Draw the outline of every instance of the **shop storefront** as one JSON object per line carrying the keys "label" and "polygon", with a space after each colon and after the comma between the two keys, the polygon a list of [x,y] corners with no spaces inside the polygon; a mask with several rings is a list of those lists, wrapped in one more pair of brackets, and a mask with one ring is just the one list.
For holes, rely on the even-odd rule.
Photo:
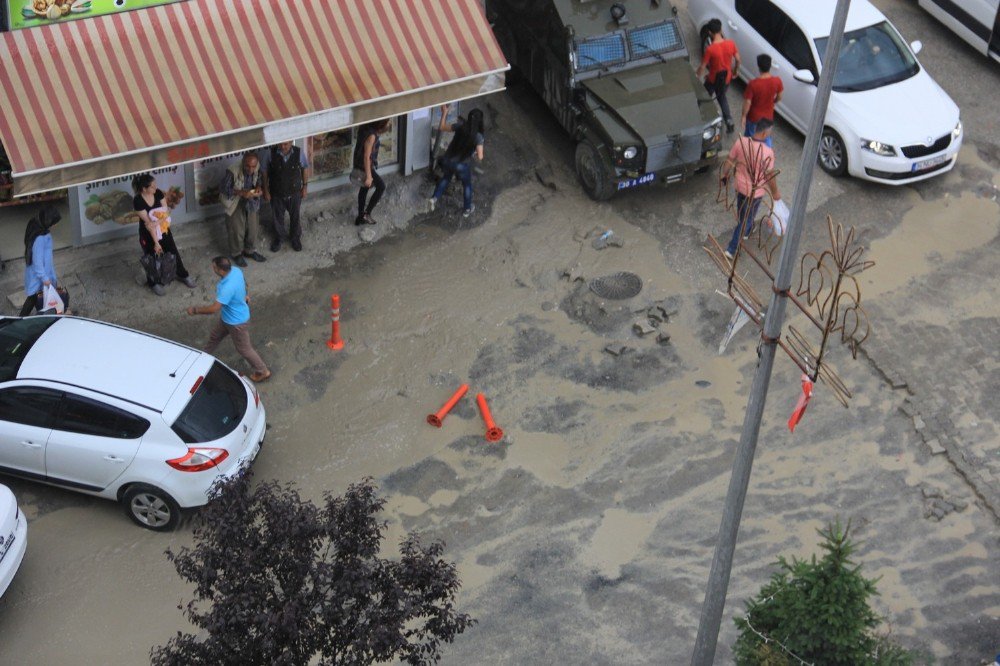
{"label": "shop storefront", "polygon": [[[131,178],[134,173],[153,172],[161,189],[173,188],[184,196],[171,217],[176,225],[219,214],[218,190],[224,170],[244,153],[291,139],[305,151],[311,163],[310,193],[347,185],[359,125],[390,117],[392,129],[381,138],[380,173],[410,173],[427,165],[436,105],[476,98],[501,89],[506,65],[477,0],[429,0],[425,3],[402,3],[391,13],[384,3],[357,3],[352,0],[302,0],[296,3],[236,3],[224,11],[215,0],[147,0],[151,8],[81,21],[51,21],[34,29],[16,29],[0,36],[0,139],[11,161],[8,192],[14,196],[52,196],[53,192],[66,191],[74,244],[85,244],[134,233],[137,220],[131,209]],[[28,57],[42,49],[65,54],[75,64],[72,73]],[[133,48],[135,37],[155,37],[172,48],[154,51]],[[122,93],[122,83],[139,82],[132,95]],[[378,44],[357,52],[355,44]]]}

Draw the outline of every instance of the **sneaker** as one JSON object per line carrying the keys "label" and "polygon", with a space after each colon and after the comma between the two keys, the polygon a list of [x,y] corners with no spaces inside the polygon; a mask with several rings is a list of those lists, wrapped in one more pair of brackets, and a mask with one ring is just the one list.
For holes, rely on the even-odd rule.
{"label": "sneaker", "polygon": [[181,278],[180,281],[187,287],[192,289],[196,287],[197,285],[196,281],[192,277],[188,276],[184,278]]}
{"label": "sneaker", "polygon": [[464,210],[463,213],[463,218],[467,218],[470,217],[475,210],[475,204],[471,204],[473,205],[469,208]]}
{"label": "sneaker", "polygon": [[731,122],[727,122],[726,125],[726,130],[727,134],[731,134],[734,132],[735,128],[734,124]]}
{"label": "sneaker", "polygon": [[359,215],[355,220],[355,224],[356,226],[360,226],[366,224],[365,217],[364,215]]}
{"label": "sneaker", "polygon": [[159,284],[155,284],[151,286],[151,291],[158,296],[166,296],[166,291],[163,285]]}
{"label": "sneaker", "polygon": [[302,251],[302,245],[300,240],[296,239],[292,239],[291,242],[292,249],[296,252]]}
{"label": "sneaker", "polygon": [[374,225],[378,222],[372,217],[370,213],[366,213],[363,218],[365,223],[370,225]]}
{"label": "sneaker", "polygon": [[427,199],[427,208],[426,213],[430,213],[434,212],[436,205],[437,201],[434,197]]}
{"label": "sneaker", "polygon": [[724,256],[730,260],[734,259],[734,256],[728,249],[723,251]]}
{"label": "sneaker", "polygon": [[280,239],[276,239],[271,242],[270,248],[271,253],[276,253],[281,250],[282,245],[282,241]]}
{"label": "sneaker", "polygon": [[251,259],[257,262],[263,262],[267,261],[266,257],[257,251],[254,251],[250,253],[244,253],[243,256]]}
{"label": "sneaker", "polygon": [[232,258],[232,262],[237,266],[242,268],[247,266],[247,262],[242,255],[237,255]]}

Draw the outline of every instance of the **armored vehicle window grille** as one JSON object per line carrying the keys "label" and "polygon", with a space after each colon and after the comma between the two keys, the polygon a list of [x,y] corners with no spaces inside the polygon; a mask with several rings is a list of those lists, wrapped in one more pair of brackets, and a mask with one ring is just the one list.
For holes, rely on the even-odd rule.
{"label": "armored vehicle window grille", "polygon": [[577,69],[584,71],[623,63],[626,59],[624,40],[620,34],[610,34],[576,43],[577,55]]}
{"label": "armored vehicle window grille", "polygon": [[628,32],[629,46],[633,59],[642,58],[657,53],[669,52],[682,49],[684,45],[678,26],[673,20],[661,23],[633,29]]}

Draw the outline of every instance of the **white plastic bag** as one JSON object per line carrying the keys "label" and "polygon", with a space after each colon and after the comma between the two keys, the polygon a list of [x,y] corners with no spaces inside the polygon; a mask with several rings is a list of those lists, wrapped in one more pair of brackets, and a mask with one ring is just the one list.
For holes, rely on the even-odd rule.
{"label": "white plastic bag", "polygon": [[776,236],[783,236],[787,228],[790,211],[784,200],[780,199],[774,202],[772,213],[768,218],[768,223]]}
{"label": "white plastic bag", "polygon": [[43,306],[42,311],[55,310],[56,314],[63,314],[65,309],[64,303],[56,288],[51,284],[45,286],[43,293]]}

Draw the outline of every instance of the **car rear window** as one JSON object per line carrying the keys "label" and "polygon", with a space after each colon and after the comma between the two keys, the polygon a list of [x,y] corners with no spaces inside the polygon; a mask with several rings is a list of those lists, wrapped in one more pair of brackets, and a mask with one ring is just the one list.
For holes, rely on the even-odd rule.
{"label": "car rear window", "polygon": [[0,319],[0,381],[8,381],[16,378],[19,368],[28,352],[43,333],[57,321],[57,317],[45,316],[22,318],[24,319],[10,318]]}
{"label": "car rear window", "polygon": [[247,407],[247,394],[245,386],[235,373],[216,361],[195,391],[190,401],[171,427],[184,442],[190,444],[210,442],[222,438],[234,431],[244,417]]}

